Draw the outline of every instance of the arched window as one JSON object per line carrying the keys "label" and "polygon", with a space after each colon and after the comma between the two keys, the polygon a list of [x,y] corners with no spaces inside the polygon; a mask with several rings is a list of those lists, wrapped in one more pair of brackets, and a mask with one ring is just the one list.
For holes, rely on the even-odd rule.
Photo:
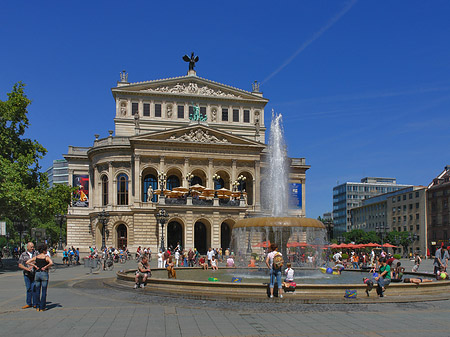
{"label": "arched window", "polygon": [[169,190],[172,190],[173,188],[180,187],[180,181],[178,177],[174,175],[172,175],[167,178],[166,188]]}
{"label": "arched window", "polygon": [[104,206],[108,205],[108,177],[105,175],[103,175],[101,180],[102,186],[102,205]]}
{"label": "arched window", "polygon": [[[148,200],[148,191],[150,185],[154,191],[158,189],[158,182],[156,177],[152,174],[149,174],[144,177],[143,184],[143,202],[150,202],[150,200]],[[153,192],[153,197],[151,201],[156,203],[157,199],[157,195]]]}
{"label": "arched window", "polygon": [[128,176],[125,174],[119,174],[117,180],[117,195],[118,205],[128,205]]}
{"label": "arched window", "polygon": [[217,190],[225,187],[225,184],[223,179],[221,178],[215,181],[214,182],[214,188]]}
{"label": "arched window", "polygon": [[193,186],[199,184],[197,185],[202,185],[203,187],[203,182],[201,178],[197,176],[194,176],[192,180],[191,185]]}

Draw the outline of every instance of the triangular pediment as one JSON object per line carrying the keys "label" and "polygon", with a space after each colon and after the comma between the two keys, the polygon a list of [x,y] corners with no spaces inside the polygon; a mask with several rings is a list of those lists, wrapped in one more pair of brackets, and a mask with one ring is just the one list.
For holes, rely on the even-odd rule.
{"label": "triangular pediment", "polygon": [[116,88],[113,88],[112,91],[118,93],[145,94],[155,94],[169,96],[193,96],[239,100],[250,100],[267,102],[268,100],[260,96],[247,91],[209,80],[196,76],[191,75],[189,76],[185,76],[166,79],[143,82],[122,84]]}
{"label": "triangular pediment", "polygon": [[154,132],[136,136],[130,138],[130,141],[135,142],[165,142],[199,144],[222,145],[244,146],[265,148],[265,144],[254,141],[222,131],[210,127],[203,124],[194,124],[189,126],[180,128],[157,132]]}

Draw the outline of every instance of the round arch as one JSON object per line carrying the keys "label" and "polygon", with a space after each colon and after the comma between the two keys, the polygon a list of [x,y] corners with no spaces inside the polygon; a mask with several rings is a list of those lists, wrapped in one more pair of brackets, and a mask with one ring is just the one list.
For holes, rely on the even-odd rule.
{"label": "round arch", "polygon": [[120,223],[115,226],[114,234],[115,232],[115,246],[119,249],[124,249],[127,247],[128,243],[128,229],[125,223]]}
{"label": "round arch", "polygon": [[199,218],[194,223],[194,247],[198,250],[200,254],[206,254],[207,250],[211,247],[211,225],[210,221],[204,218]]}
{"label": "round arch", "polygon": [[166,171],[167,179],[166,188],[170,190],[171,190],[182,185],[183,177],[181,170],[177,167],[171,167]]}
{"label": "round arch", "polygon": [[238,176],[243,175],[246,179],[241,186],[241,190],[247,192],[247,204],[249,205],[253,205],[254,195],[253,181],[254,181],[253,175],[250,172],[246,171],[241,171],[238,175]]}
{"label": "round arch", "polygon": [[221,184],[219,184],[218,188],[215,187],[217,186],[214,186],[215,189],[226,188],[227,189],[231,189],[231,178],[230,173],[224,170],[220,170],[215,173],[220,176],[221,180]]}
{"label": "round arch", "polygon": [[232,229],[235,223],[235,221],[231,219],[227,219],[223,221],[222,222],[220,228],[220,236],[221,248],[224,250],[231,247],[232,233]]}
{"label": "round arch", "polygon": [[167,238],[167,247],[170,248],[175,248],[179,243],[183,248],[184,246],[185,230],[185,226],[183,221],[179,218],[173,218],[168,221],[166,230],[167,234],[166,236]]}
{"label": "round arch", "polygon": [[207,177],[206,173],[203,169],[197,168],[196,168],[191,171],[191,172],[194,176],[193,180],[192,181],[192,185],[194,185],[198,184],[206,187],[207,183]]}
{"label": "round arch", "polygon": [[154,167],[149,166],[147,167],[141,171],[141,183],[142,191],[141,193],[143,202],[156,202],[157,200],[157,195],[153,193],[153,195],[149,200],[149,193],[151,194],[153,189],[154,192],[158,188],[157,171]]}

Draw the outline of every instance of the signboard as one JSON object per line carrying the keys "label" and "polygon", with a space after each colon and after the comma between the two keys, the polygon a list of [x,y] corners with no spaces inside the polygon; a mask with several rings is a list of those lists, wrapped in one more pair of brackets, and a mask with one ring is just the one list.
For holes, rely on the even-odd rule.
{"label": "signboard", "polygon": [[0,224],[0,236],[6,236],[6,223],[5,221],[1,221]]}
{"label": "signboard", "polygon": [[77,188],[77,191],[75,192],[74,193],[72,205],[74,207],[88,207],[89,205],[89,176],[87,175],[73,175],[73,184],[72,186]]}
{"label": "signboard", "polygon": [[290,183],[289,186],[289,207],[292,208],[302,208],[302,184],[298,183]]}

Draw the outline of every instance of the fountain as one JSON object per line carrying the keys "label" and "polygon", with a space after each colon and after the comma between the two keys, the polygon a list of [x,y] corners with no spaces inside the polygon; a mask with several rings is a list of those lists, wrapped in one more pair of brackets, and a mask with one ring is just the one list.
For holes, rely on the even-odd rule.
{"label": "fountain", "polygon": [[289,168],[281,114],[275,114],[272,110],[272,118],[270,130],[269,146],[268,175],[270,182],[262,193],[268,198],[267,202],[268,207],[261,217],[246,218],[238,221],[233,228],[232,237],[232,249],[237,256],[237,261],[248,261],[253,251],[252,247],[261,247],[260,253],[269,243],[276,243],[286,260],[288,256],[288,247],[304,247],[315,248],[316,258],[321,259],[321,254],[318,254],[326,241],[326,230],[324,225],[318,220],[302,217],[289,217],[288,200],[289,193],[288,182]]}

